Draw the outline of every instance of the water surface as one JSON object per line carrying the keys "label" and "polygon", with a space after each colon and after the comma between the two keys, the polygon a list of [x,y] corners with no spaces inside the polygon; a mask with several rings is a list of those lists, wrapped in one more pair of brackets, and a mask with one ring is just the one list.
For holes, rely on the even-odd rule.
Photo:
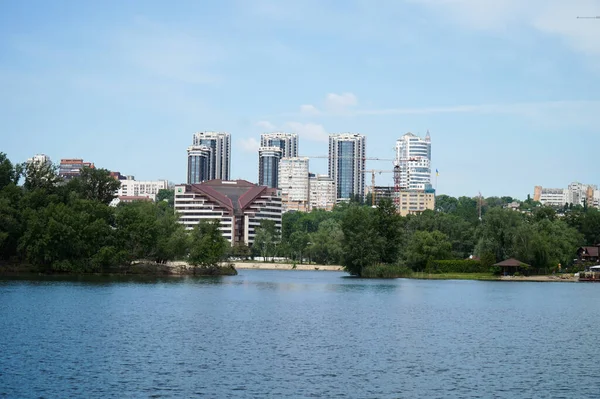
{"label": "water surface", "polygon": [[228,397],[325,398],[585,398],[600,397],[600,310],[600,284],[409,280],[364,280],[348,278],[342,272],[240,270],[238,276],[215,278],[87,278],[0,279],[0,398],[123,398]]}

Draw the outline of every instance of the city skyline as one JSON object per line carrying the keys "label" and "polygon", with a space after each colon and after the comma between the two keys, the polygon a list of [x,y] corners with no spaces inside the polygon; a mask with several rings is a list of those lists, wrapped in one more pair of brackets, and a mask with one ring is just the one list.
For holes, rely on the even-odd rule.
{"label": "city skyline", "polygon": [[[431,169],[440,171],[436,192],[456,196],[507,195],[523,199],[537,186],[566,187],[573,181],[599,184],[594,168],[595,151],[600,145],[600,82],[598,75],[600,60],[600,26],[596,20],[577,20],[576,15],[598,15],[598,4],[592,1],[547,1],[403,0],[382,3],[376,8],[363,1],[334,2],[296,1],[281,3],[268,0],[201,3],[183,1],[175,9],[157,1],[107,2],[102,3],[42,4],[32,8],[18,1],[0,4],[0,118],[3,122],[0,138],[1,148],[15,162],[24,162],[35,153],[45,153],[55,160],[70,157],[88,159],[109,170],[123,170],[142,179],[166,178],[175,183],[186,182],[185,150],[189,145],[189,133],[204,128],[231,132],[231,179],[257,180],[259,136],[263,131],[291,131],[303,141],[298,155],[328,155],[314,152],[333,132],[356,131],[369,137],[368,156],[394,158],[393,142],[408,130],[421,137],[429,129],[435,137],[435,154]],[[311,160],[311,173],[327,174],[327,160]],[[366,169],[388,169],[391,165],[367,160]],[[392,185],[391,175],[377,175],[377,185]]]}

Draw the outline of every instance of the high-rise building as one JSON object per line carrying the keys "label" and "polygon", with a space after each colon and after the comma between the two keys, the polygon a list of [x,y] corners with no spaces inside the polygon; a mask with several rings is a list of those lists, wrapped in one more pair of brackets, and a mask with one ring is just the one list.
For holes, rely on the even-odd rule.
{"label": "high-rise building", "polygon": [[213,151],[212,148],[205,145],[189,146],[187,152],[188,163],[187,176],[187,184],[195,184],[214,179],[211,175],[211,167],[213,158],[212,155]]}
{"label": "high-rise building", "polygon": [[421,138],[411,133],[407,133],[397,140],[396,147],[396,162],[400,168],[400,188],[410,190],[423,190],[431,188],[431,138],[428,130],[425,138]]}
{"label": "high-rise building", "polygon": [[321,209],[331,211],[336,203],[336,197],[337,197],[335,181],[327,175],[317,175],[310,173],[309,182],[310,193],[309,197],[310,205],[310,209]]}
{"label": "high-rise building", "polygon": [[282,204],[284,212],[292,210],[301,211],[309,211],[310,206],[309,199],[309,159],[304,157],[302,158],[295,157],[293,158],[282,158],[279,162],[278,185],[281,191],[282,197]]}
{"label": "high-rise building", "polygon": [[238,243],[253,244],[256,230],[262,220],[266,219],[274,221],[277,229],[281,229],[282,213],[280,190],[256,185],[244,180],[228,181],[214,180],[199,184],[187,185],[179,185],[175,187],[175,197],[174,204],[175,210],[179,215],[178,221],[190,230],[202,220],[219,220],[221,233],[232,245]]}
{"label": "high-rise building", "polygon": [[275,133],[265,133],[261,134],[261,146],[259,149],[259,184],[271,187],[277,187],[278,183],[278,172],[280,159],[285,158],[298,157],[298,139],[297,134],[283,133],[277,132]]}
{"label": "high-rise building", "polygon": [[58,173],[62,178],[66,180],[70,180],[71,178],[80,176],[81,170],[86,167],[94,169],[94,164],[90,162],[84,162],[83,159],[61,159]]}
{"label": "high-rise building", "polygon": [[298,157],[298,138],[297,134],[276,132],[274,133],[265,133],[261,134],[261,140],[260,147],[279,147],[282,152],[282,157],[290,158],[294,157]]}
{"label": "high-rise building", "polygon": [[231,142],[229,133],[221,132],[198,132],[193,135],[193,146],[205,146],[211,149],[208,178],[203,180],[211,180],[215,179],[226,180],[230,180],[231,156]]}
{"label": "high-rise building", "polygon": [[366,146],[366,139],[364,135],[348,133],[341,134],[331,134],[329,137],[329,176],[335,181],[337,193],[335,197],[339,200],[348,200],[357,195],[364,198],[365,180],[363,171],[365,170]]}
{"label": "high-rise building", "polygon": [[259,185],[272,188],[276,188],[278,184],[279,164],[280,160],[282,157],[282,151],[280,147],[259,147]]}

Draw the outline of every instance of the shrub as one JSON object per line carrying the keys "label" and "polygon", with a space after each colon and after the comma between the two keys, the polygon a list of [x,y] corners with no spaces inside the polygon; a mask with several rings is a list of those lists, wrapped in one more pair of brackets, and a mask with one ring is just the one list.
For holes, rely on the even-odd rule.
{"label": "shrub", "polygon": [[483,266],[480,261],[476,260],[429,260],[426,266],[426,272],[435,274],[440,273],[479,273],[486,272],[489,270]]}
{"label": "shrub", "polygon": [[490,266],[489,272],[495,275],[500,275],[502,274],[502,270],[501,267],[497,266],[492,266],[491,268]]}
{"label": "shrub", "polygon": [[368,278],[399,278],[408,277],[412,276],[412,271],[410,268],[403,264],[390,265],[386,264],[382,264],[378,265],[373,265],[362,268],[361,273],[361,277]]}

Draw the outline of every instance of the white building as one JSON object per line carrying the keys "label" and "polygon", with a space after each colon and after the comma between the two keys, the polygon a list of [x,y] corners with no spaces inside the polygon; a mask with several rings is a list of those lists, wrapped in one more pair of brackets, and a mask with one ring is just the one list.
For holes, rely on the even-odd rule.
{"label": "white building", "polygon": [[591,207],[600,207],[600,191],[596,185],[590,185],[577,182],[572,182],[566,189],[556,188],[546,188],[539,186],[535,186],[533,199],[547,206],[562,207],[566,204],[578,205],[582,206],[587,205]]}
{"label": "white building", "polygon": [[281,156],[287,158],[298,157],[298,138],[297,134],[278,132],[272,133],[265,133],[261,134],[261,140],[260,147],[280,147],[282,154]]}
{"label": "white building", "polygon": [[396,141],[396,162],[400,168],[400,188],[411,190],[425,190],[431,188],[431,138],[428,130],[425,138],[421,138],[409,132]]}
{"label": "white building", "polygon": [[218,179],[225,180],[230,180],[231,158],[231,143],[230,134],[225,132],[208,132],[198,132],[193,135],[193,146],[205,146],[211,149],[209,168],[210,168],[208,180]]}
{"label": "white building", "polygon": [[318,175],[310,174],[309,185],[310,193],[309,197],[310,205],[310,209],[321,209],[329,211],[332,210],[336,203],[336,198],[337,194],[335,182],[333,179],[326,175]]}
{"label": "white building", "polygon": [[279,162],[279,171],[278,176],[279,178],[277,187],[281,190],[282,196],[283,213],[290,210],[303,211],[310,211],[309,192],[309,159],[305,157],[295,158],[282,158]]}
{"label": "white building", "polygon": [[168,189],[168,180],[144,181],[138,181],[132,176],[127,176],[125,180],[120,180],[121,185],[117,192],[117,197],[144,197],[152,199],[154,201],[156,200],[156,196],[161,189]]}
{"label": "white building", "polygon": [[358,195],[363,199],[365,192],[365,178],[364,174],[366,158],[366,138],[364,135],[348,133],[334,134],[329,135],[329,156],[328,174],[334,181],[336,185],[336,197],[340,200],[350,200],[353,196]]}
{"label": "white building", "polygon": [[186,229],[190,230],[202,220],[220,220],[220,229],[224,237],[233,245],[240,242],[250,245],[254,243],[255,230],[263,219],[273,220],[277,228],[281,230],[282,211],[280,190],[256,185],[244,180],[228,181],[212,180],[200,184],[188,185],[179,185],[175,187],[175,210],[179,215],[179,222],[185,225]]}
{"label": "white building", "polygon": [[534,189],[534,195],[533,200],[542,203],[543,205],[550,206],[561,207],[568,203],[569,203],[568,194],[568,190],[559,188],[544,188],[540,186],[536,186]]}
{"label": "white building", "polygon": [[52,164],[50,157],[44,154],[37,154],[32,157],[27,159],[26,163],[29,165],[39,166],[48,165]]}

